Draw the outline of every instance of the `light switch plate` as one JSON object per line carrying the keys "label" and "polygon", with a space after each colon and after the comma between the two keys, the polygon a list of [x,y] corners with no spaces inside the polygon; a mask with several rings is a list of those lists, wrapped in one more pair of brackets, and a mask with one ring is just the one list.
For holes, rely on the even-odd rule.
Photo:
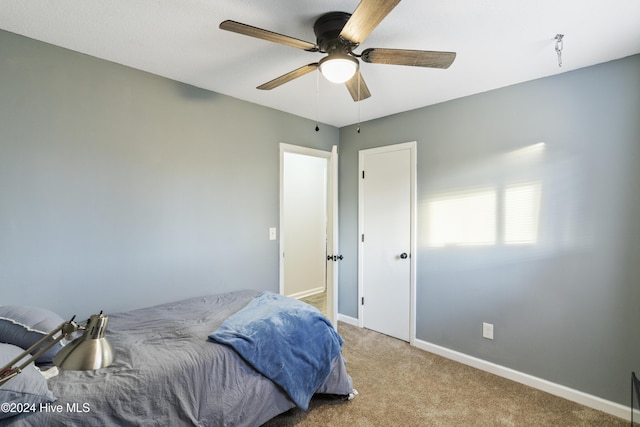
{"label": "light switch plate", "polygon": [[277,229],[274,227],[270,227],[269,230],[269,240],[276,240],[277,236]]}

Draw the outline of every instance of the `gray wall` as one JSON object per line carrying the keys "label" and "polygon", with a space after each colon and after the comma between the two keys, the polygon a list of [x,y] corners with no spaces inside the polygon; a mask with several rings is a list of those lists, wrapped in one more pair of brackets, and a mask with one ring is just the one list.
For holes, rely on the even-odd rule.
{"label": "gray wall", "polygon": [[0,304],[30,304],[48,307],[65,316],[90,314],[100,309],[112,312],[199,295],[246,288],[278,291],[278,241],[268,241],[268,227],[278,226],[279,141],[326,150],[338,142],[338,128],[324,126],[316,133],[314,122],[52,46],[0,30],[0,280],[2,291]]}
{"label": "gray wall", "polygon": [[[341,241],[340,312],[357,318],[357,154],[360,149],[416,140],[418,144],[417,338],[613,401],[628,405],[630,371],[640,369],[640,222],[640,55],[364,123],[360,135],[351,127],[340,128],[340,223]],[[512,247],[505,245],[435,248],[427,246],[425,206],[432,196],[445,192],[490,186],[501,187],[524,176],[542,183],[539,239],[536,245]],[[538,142],[546,142],[542,162],[521,168],[504,165],[509,153]],[[494,341],[481,338],[482,322],[494,323]]]}

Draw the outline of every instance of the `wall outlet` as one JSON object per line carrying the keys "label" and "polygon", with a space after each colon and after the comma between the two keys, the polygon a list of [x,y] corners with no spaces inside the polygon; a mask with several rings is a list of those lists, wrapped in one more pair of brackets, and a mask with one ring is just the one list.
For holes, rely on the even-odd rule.
{"label": "wall outlet", "polygon": [[483,327],[482,336],[487,339],[493,340],[494,334],[494,325],[492,324],[483,322]]}
{"label": "wall outlet", "polygon": [[277,236],[277,231],[275,227],[270,227],[269,230],[269,240],[276,240]]}

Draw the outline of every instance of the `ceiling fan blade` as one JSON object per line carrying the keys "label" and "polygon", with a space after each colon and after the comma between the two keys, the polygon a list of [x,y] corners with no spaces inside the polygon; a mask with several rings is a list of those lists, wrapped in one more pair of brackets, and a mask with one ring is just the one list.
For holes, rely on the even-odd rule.
{"label": "ceiling fan blade", "polygon": [[359,70],[352,78],[345,83],[346,86],[355,102],[369,98],[371,94]]}
{"label": "ceiling fan blade", "polygon": [[363,51],[360,58],[365,62],[369,63],[388,64],[425,67],[446,69],[452,64],[456,56],[455,52],[424,51],[418,50],[387,49],[371,48]]}
{"label": "ceiling fan blade", "polygon": [[357,7],[341,31],[340,36],[345,39],[358,44],[362,43],[377,26],[391,11],[401,0],[362,0]]}
{"label": "ceiling fan blade", "polygon": [[318,63],[311,63],[313,64],[308,64],[274,79],[257,87],[257,89],[264,90],[270,90],[313,71],[318,68]]}
{"label": "ceiling fan blade", "polygon": [[219,24],[219,28],[225,30],[253,37],[277,43],[311,52],[318,51],[318,47],[312,43],[291,37],[266,30],[255,27],[230,20],[226,20]]}

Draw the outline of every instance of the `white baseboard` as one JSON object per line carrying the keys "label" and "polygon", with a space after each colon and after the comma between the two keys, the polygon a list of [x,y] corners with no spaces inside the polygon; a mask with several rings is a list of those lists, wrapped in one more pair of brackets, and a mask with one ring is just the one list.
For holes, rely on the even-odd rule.
{"label": "white baseboard", "polygon": [[338,313],[338,321],[340,321],[348,324],[354,326],[359,327],[358,320],[359,319],[355,318]]}
{"label": "white baseboard", "polygon": [[318,287],[312,289],[292,294],[286,296],[296,299],[301,299],[309,296],[324,292],[326,288],[322,287]]}
{"label": "white baseboard", "polygon": [[[631,417],[630,407],[613,402],[558,384],[490,362],[433,344],[428,342],[416,339],[413,344],[418,348],[499,376],[537,389],[583,405],[615,416],[629,421]],[[640,411],[634,409],[634,421],[637,415],[640,420]]]}

